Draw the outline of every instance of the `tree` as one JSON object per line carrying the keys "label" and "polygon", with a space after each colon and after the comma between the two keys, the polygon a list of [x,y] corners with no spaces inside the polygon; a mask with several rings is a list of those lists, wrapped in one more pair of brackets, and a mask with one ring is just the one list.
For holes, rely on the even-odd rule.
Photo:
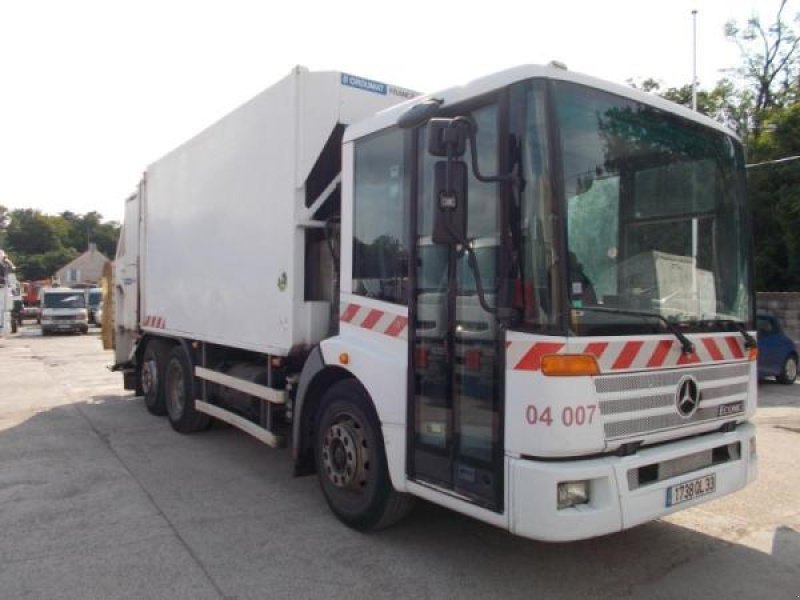
{"label": "tree", "polygon": [[95,211],[82,215],[67,211],[57,215],[45,215],[40,211],[32,209],[18,209],[11,212],[11,221],[5,233],[5,239],[0,239],[4,248],[14,259],[22,279],[38,279],[52,276],[58,270],[82,252],[86,251],[89,243],[95,243],[100,251],[110,258],[114,257],[120,226],[115,222],[103,222],[101,214]]}
{"label": "tree", "polygon": [[783,15],[788,0],[781,0],[774,24],[765,27],[759,16],[752,16],[741,28],[734,20],[725,24],[725,36],[739,47],[742,57],[742,64],[732,71],[740,76],[754,93],[753,116],[753,125],[757,136],[760,131],[761,116],[769,109],[781,105],[794,94],[797,86],[798,70],[797,58],[800,41],[792,25],[800,23],[800,15],[797,15],[788,23]]}
{"label": "tree", "polygon": [[[710,90],[697,89],[697,108],[698,112],[721,122],[741,135],[746,133],[750,116],[752,112],[752,94],[747,90],[738,90],[733,82],[727,78],[723,78],[716,83],[715,87]],[[670,87],[663,90],[661,82],[652,78],[648,78],[639,82],[632,80],[628,80],[629,85],[646,92],[653,93],[675,103],[688,108],[692,107],[692,87],[690,83],[679,87]]]}
{"label": "tree", "polygon": [[36,209],[17,209],[12,212],[12,221],[7,230],[7,243],[16,253],[28,255],[41,254],[61,249],[62,245],[54,225],[49,218]]}
{"label": "tree", "polygon": [[750,139],[748,148],[750,163],[757,165],[750,168],[748,174],[748,194],[753,211],[754,237],[756,244],[755,268],[757,289],[764,291],[781,291],[800,290],[800,161],[772,162],[777,159],[800,155],[800,102],[781,108],[774,108],[764,112],[764,134]]}

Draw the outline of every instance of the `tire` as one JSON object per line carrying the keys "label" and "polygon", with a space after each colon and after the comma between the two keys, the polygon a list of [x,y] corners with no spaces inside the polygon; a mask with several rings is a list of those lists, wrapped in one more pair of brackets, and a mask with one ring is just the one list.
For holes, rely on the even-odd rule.
{"label": "tire", "polygon": [[781,372],[776,378],[779,383],[789,385],[794,383],[797,377],[798,361],[796,356],[790,355],[785,360],[782,367]]}
{"label": "tire", "polygon": [[164,351],[163,346],[158,340],[151,340],[147,345],[143,354],[141,363],[137,370],[137,388],[141,389],[146,409],[153,415],[162,416],[166,414],[164,387]]}
{"label": "tire", "polygon": [[176,345],[170,353],[166,364],[164,382],[165,401],[168,418],[173,429],[181,433],[191,433],[207,429],[211,423],[211,418],[207,415],[196,411],[194,407],[194,379],[192,365],[182,345]]}
{"label": "tire", "polygon": [[379,420],[368,394],[358,383],[352,380],[344,380],[333,385],[322,397],[315,435],[315,453],[318,478],[327,503],[337,518],[350,527],[360,531],[375,531],[388,527],[403,518],[412,509],[413,497],[396,492],[391,484]]}

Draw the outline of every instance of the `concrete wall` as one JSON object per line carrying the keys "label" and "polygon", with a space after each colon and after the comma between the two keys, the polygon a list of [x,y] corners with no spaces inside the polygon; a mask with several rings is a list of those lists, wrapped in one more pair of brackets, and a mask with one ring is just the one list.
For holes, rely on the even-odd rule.
{"label": "concrete wall", "polygon": [[796,343],[800,343],[800,292],[758,292],[756,302],[758,310],[764,310],[775,314],[781,322],[785,332]]}

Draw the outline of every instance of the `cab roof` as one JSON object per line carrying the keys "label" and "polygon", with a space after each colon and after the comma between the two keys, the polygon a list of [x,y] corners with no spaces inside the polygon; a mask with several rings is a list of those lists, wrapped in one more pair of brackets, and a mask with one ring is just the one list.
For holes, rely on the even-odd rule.
{"label": "cab roof", "polygon": [[436,99],[441,101],[444,107],[486,94],[517,82],[533,78],[541,78],[571,82],[591,87],[633,100],[672,113],[710,128],[717,130],[738,140],[738,136],[724,125],[708,117],[655,95],[631,87],[610,82],[552,65],[523,65],[492,74],[472,81],[462,86],[453,87],[436,93],[423,95],[388,108],[347,128],[343,141],[347,142],[396,125],[399,117],[412,107],[427,100]]}

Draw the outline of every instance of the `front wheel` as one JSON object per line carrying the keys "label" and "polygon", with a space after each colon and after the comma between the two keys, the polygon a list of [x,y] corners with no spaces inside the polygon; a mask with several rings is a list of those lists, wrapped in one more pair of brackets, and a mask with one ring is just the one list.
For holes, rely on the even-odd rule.
{"label": "front wheel", "polygon": [[395,523],[408,513],[412,506],[413,497],[395,491],[390,480],[380,424],[369,397],[363,388],[351,379],[334,384],[322,398],[315,443],[317,473],[324,496],[335,515],[346,525],[361,531],[380,530]]}
{"label": "front wheel", "polygon": [[196,410],[195,405],[192,365],[182,345],[177,345],[171,350],[165,371],[165,394],[167,414],[170,423],[175,430],[181,433],[191,433],[208,428],[211,423],[211,418],[207,415]]}
{"label": "front wheel", "polygon": [[797,378],[798,362],[796,356],[788,356],[785,360],[780,374],[776,378],[779,383],[784,384],[793,384]]}

